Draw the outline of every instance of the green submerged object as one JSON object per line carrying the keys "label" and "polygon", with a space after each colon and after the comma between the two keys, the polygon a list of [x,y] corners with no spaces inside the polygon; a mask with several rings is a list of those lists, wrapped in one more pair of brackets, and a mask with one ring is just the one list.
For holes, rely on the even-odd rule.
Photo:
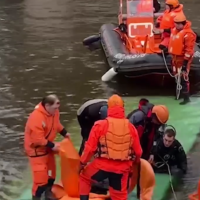
{"label": "green submerged object", "polygon": [[[160,97],[146,97],[151,103],[156,104],[161,104],[166,105],[169,109],[170,114],[170,118],[168,122],[169,125],[173,125],[176,129],[177,133],[177,138],[183,146],[186,152],[189,152],[195,142],[196,139],[199,132],[200,122],[200,98],[191,98],[192,102],[186,105],[179,105],[179,101],[175,101],[173,97]],[[169,176],[164,174],[156,174],[156,187],[154,193],[153,200],[164,200],[169,190],[170,186]],[[125,103],[126,113],[127,114],[134,109],[138,108],[138,103],[141,97],[123,97]],[[72,139],[77,148],[80,144],[79,128],[76,122],[72,122],[71,126],[67,129],[73,134]],[[26,200],[31,199],[31,185],[23,191],[21,196],[16,200]],[[136,194],[134,190],[129,196],[129,199],[136,200]],[[58,175],[59,178],[59,172]]]}

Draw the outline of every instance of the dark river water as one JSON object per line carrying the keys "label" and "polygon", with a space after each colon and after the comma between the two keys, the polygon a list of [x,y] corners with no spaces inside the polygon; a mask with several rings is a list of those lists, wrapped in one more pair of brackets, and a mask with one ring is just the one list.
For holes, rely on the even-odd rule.
{"label": "dark river water", "polygon": [[[89,98],[106,97],[115,91],[123,95],[154,94],[160,94],[160,90],[146,90],[145,87],[140,88],[125,81],[119,84],[115,79],[110,85],[101,82],[101,77],[106,70],[106,65],[104,61],[103,56],[99,51],[95,52],[91,52],[85,49],[82,45],[82,40],[86,37],[97,32],[103,23],[117,22],[118,4],[117,0],[105,0],[97,1],[87,0],[83,1],[79,0],[74,1],[70,0],[0,0],[0,200],[15,200],[15,196],[21,192],[22,179],[24,175],[23,171],[27,166],[27,161],[24,155],[22,146],[24,125],[29,114],[44,95],[51,93],[56,93],[59,97],[61,101],[61,119],[63,124],[67,125],[71,120],[75,118],[76,111],[80,104]],[[185,0],[184,4],[186,13],[192,22],[195,29],[198,33],[198,27],[200,20],[199,12],[200,0]]]}

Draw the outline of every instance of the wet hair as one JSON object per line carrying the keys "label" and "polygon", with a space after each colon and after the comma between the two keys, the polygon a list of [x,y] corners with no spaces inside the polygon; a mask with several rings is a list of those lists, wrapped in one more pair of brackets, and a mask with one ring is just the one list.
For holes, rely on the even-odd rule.
{"label": "wet hair", "polygon": [[51,105],[49,106],[53,105],[58,98],[55,94],[51,94],[51,95],[46,96],[42,99],[41,103],[43,107],[44,106],[47,104]]}
{"label": "wet hair", "polygon": [[174,129],[170,128],[168,129],[166,129],[164,133],[164,135],[167,135],[169,137],[176,137],[176,133]]}

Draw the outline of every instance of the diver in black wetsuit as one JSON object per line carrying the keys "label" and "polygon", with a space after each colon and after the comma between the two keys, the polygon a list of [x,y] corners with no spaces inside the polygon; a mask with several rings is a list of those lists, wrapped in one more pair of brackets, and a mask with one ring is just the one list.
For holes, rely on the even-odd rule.
{"label": "diver in black wetsuit", "polygon": [[164,173],[168,173],[168,165],[173,174],[176,173],[181,173],[185,174],[187,171],[187,158],[184,150],[182,146],[179,141],[175,139],[176,133],[174,128],[168,128],[164,133],[163,138],[160,138],[158,142],[157,141],[157,146],[152,149],[150,159],[149,161],[151,162],[156,173],[157,172]]}
{"label": "diver in black wetsuit", "polygon": [[87,140],[89,136],[89,134],[95,122],[99,120],[104,119],[107,117],[107,100],[105,99],[96,99],[92,100],[89,100],[82,105],[78,110],[77,113],[77,117],[79,124],[81,128],[82,143],[80,147],[79,154],[80,155],[82,154],[84,147],[84,145]]}

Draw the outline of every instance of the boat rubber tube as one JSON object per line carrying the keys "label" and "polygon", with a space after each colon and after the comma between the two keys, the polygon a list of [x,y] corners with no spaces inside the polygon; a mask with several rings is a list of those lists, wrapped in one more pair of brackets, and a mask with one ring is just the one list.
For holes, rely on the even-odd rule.
{"label": "boat rubber tube", "polygon": [[[115,31],[113,30],[117,27],[116,26],[112,24],[105,24],[100,27],[101,44],[103,48],[105,54],[110,68],[114,68],[115,72],[129,75],[131,71],[132,72],[137,75],[143,75],[151,73],[161,73],[161,71],[167,73],[166,71],[166,67],[165,67],[162,54],[152,53],[154,54],[131,54],[127,51],[125,46],[121,40],[120,35]],[[200,73],[200,56],[195,54],[191,68],[191,71],[194,71],[199,70]],[[171,56],[167,54],[165,58],[168,65],[169,67],[171,64]],[[195,52],[199,52],[200,55],[200,49],[197,44],[195,47]]]}

